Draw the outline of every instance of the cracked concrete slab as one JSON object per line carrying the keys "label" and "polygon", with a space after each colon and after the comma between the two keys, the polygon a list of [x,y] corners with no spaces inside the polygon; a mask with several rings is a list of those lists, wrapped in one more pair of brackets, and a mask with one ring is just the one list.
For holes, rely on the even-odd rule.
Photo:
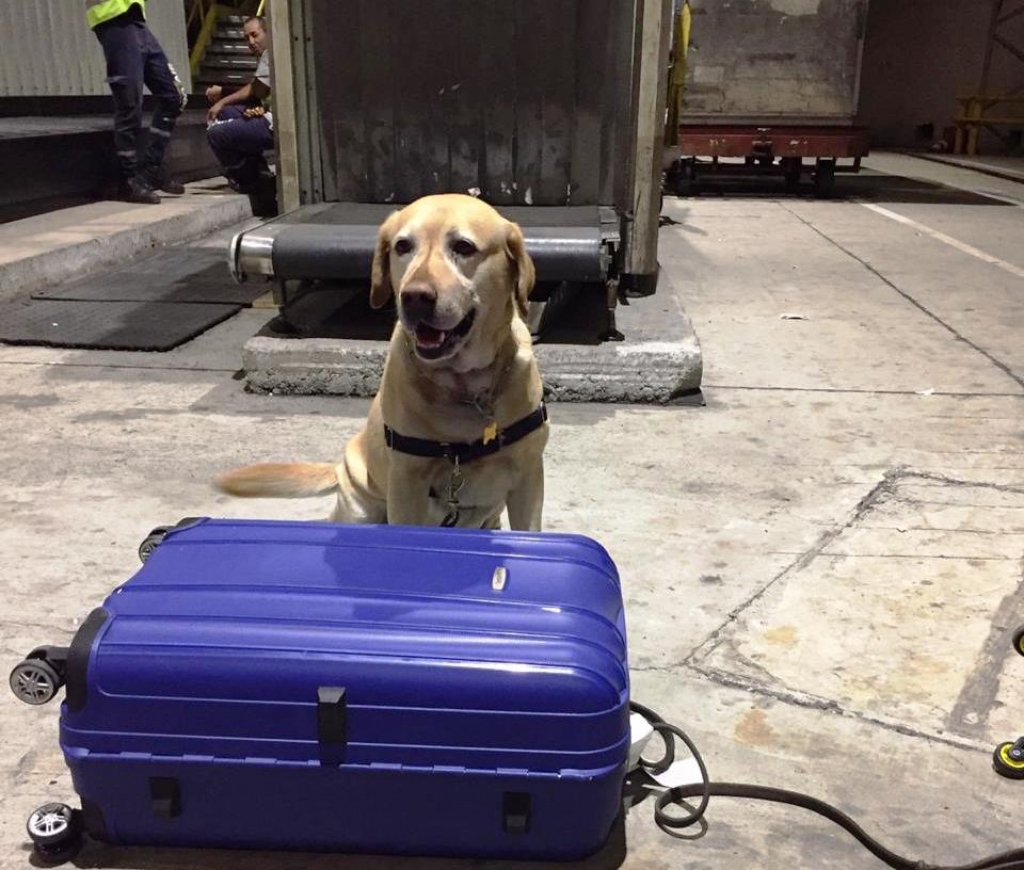
{"label": "cracked concrete slab", "polygon": [[[546,529],[588,534],[606,545],[619,566],[627,608],[632,694],[687,730],[703,751],[713,779],[794,788],[835,804],[898,853],[934,863],[966,863],[1018,845],[1021,783],[1000,779],[990,768],[994,741],[1017,738],[1024,720],[1024,662],[1003,641],[1021,621],[1024,480],[1024,372],[1004,337],[1024,327],[999,290],[987,294],[992,267],[962,253],[944,262],[951,273],[941,287],[902,278],[931,270],[933,244],[852,202],[830,202],[803,215],[838,239],[846,216],[859,237],[842,243],[914,299],[929,291],[931,315],[768,197],[668,199],[665,212],[682,223],[662,228],[662,262],[702,338],[706,408],[553,403],[546,469]],[[190,515],[323,519],[332,500],[230,500],[210,488],[214,473],[259,460],[331,460],[366,418],[367,399],[251,394],[239,378],[242,347],[271,314],[250,310],[167,355],[0,347],[5,450],[0,455],[0,556],[4,567],[0,641],[9,667],[36,644],[66,641],[92,607],[137,568],[136,546],[150,528]],[[695,841],[672,840],[654,827],[650,798],[631,810],[625,826],[626,855],[583,866],[643,870],[680,867],[850,870],[882,866],[837,828],[795,809],[713,798],[705,837]],[[57,743],[58,708],[20,706],[9,696],[0,709],[0,774],[5,784],[0,825],[0,870],[31,867],[23,821],[36,805],[74,795]],[[536,865],[402,858],[93,847],[82,854],[77,865],[135,870],[225,870],[242,862],[255,870],[462,870],[506,870]],[[1021,211],[970,204],[938,184],[917,220],[952,220],[975,245]],[[887,209],[906,210],[901,184],[876,193]],[[884,168],[918,179],[918,161],[892,156]],[[945,327],[972,306],[978,325],[955,324],[974,348]],[[958,184],[964,170],[928,163],[925,182],[948,170]],[[811,313],[807,321],[782,321],[782,312]],[[790,211],[813,204],[786,199]]]}
{"label": "cracked concrete slab", "polygon": [[[998,691],[998,680],[991,668],[1014,658],[1010,641],[1013,626],[1024,622],[1024,605],[1017,594],[1022,582],[1020,556],[1024,549],[1024,489],[996,491],[1011,504],[995,509],[991,526],[974,511],[974,528],[957,521],[968,519],[958,502],[969,505],[985,487],[903,473],[892,475],[863,502],[853,518],[758,597],[693,661],[718,673],[729,674],[783,696],[790,693],[832,701],[851,713],[927,731],[935,736],[949,734],[991,742],[1000,736],[983,729]],[[903,483],[925,489],[939,504],[903,496]],[[987,665],[976,675],[979,659]]]}

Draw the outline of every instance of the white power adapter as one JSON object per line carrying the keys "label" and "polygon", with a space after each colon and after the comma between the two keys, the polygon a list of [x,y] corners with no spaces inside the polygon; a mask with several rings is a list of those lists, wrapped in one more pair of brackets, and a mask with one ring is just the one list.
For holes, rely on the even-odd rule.
{"label": "white power adapter", "polygon": [[629,751],[627,773],[635,770],[639,765],[641,756],[654,731],[649,721],[643,715],[633,712],[630,717],[630,728],[631,742]]}

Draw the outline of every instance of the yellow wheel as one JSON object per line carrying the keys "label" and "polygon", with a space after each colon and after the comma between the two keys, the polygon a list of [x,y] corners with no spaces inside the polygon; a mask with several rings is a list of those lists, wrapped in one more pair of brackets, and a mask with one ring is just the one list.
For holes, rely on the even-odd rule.
{"label": "yellow wheel", "polygon": [[1024,657],[1024,626],[1019,627],[1013,635],[1013,646],[1016,652]]}
{"label": "yellow wheel", "polygon": [[1015,743],[1005,742],[998,745],[993,754],[993,765],[996,772],[1002,776],[1014,779],[1024,779],[1024,747],[1017,746],[1021,741]]}

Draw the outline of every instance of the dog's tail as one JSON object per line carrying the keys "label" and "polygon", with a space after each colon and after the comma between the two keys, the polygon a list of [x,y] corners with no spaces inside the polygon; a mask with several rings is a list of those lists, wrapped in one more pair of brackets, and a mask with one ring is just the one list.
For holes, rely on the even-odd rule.
{"label": "dog's tail", "polygon": [[218,476],[215,480],[216,485],[222,492],[241,497],[273,497],[288,498],[322,496],[335,491],[339,484],[335,465],[327,463],[259,463],[238,468]]}

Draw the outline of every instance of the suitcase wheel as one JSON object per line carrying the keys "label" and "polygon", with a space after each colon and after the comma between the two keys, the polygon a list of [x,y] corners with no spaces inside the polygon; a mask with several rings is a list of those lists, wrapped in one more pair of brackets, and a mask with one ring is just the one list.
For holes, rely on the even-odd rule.
{"label": "suitcase wheel", "polygon": [[43,658],[29,658],[16,665],[10,674],[9,683],[14,694],[23,702],[33,705],[45,704],[55,696],[63,681],[57,670]]}
{"label": "suitcase wheel", "polygon": [[141,561],[144,563],[163,539],[166,533],[172,529],[172,526],[161,526],[152,530],[139,546],[138,554]]}
{"label": "suitcase wheel", "polygon": [[28,834],[34,845],[36,854],[42,863],[54,865],[70,860],[80,849],[83,843],[81,818],[79,813],[66,804],[50,803],[37,808],[29,817],[26,826]]}
{"label": "suitcase wheel", "polygon": [[993,767],[998,774],[1005,777],[1019,780],[1024,779],[1024,740],[1020,739],[1014,743],[1005,742],[998,745],[993,754]]}
{"label": "suitcase wheel", "polygon": [[1016,652],[1024,657],[1024,626],[1020,626],[1015,632],[1013,636],[1013,647]]}

